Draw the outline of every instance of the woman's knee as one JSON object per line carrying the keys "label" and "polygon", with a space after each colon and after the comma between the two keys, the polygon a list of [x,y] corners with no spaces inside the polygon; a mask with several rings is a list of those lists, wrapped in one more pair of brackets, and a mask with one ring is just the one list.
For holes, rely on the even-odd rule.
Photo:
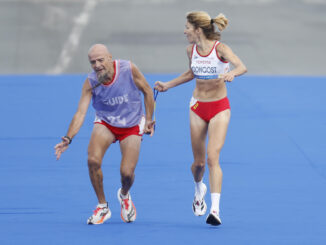
{"label": "woman's knee", "polygon": [[208,151],[207,154],[207,164],[209,168],[212,168],[218,166],[219,168],[219,160],[220,150],[214,150],[212,151]]}
{"label": "woman's knee", "polygon": [[203,160],[195,160],[192,165],[192,168],[204,168],[205,166],[205,159],[201,159]]}

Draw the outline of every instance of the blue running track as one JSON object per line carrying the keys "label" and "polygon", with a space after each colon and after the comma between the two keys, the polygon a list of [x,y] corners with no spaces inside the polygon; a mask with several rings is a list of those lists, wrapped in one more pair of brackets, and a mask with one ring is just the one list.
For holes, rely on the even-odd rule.
{"label": "blue running track", "polygon": [[[205,225],[205,217],[194,217],[191,207],[194,188],[190,167],[192,160],[189,132],[188,105],[194,86],[192,82],[158,95],[156,113],[157,124],[156,133],[152,138],[144,136],[140,159],[136,171],[136,180],[131,192],[137,211],[137,221],[131,224],[124,224],[120,218],[120,207],[115,195],[120,185],[119,169],[120,155],[118,144],[113,145],[106,154],[103,165],[105,190],[113,216],[105,225],[87,227],[86,222],[97,203],[88,175],[87,161],[87,147],[93,125],[94,111],[90,108],[81,131],[59,161],[55,160],[53,147],[65,133],[76,109],[85,75],[43,76],[4,76],[0,77],[0,102],[1,106],[0,137],[0,244],[140,244],[172,244],[273,245],[326,244],[326,98],[326,77],[290,77],[244,76],[227,85],[232,109],[232,116],[226,142],[221,155],[221,164],[224,174],[223,190],[221,200],[221,215],[223,223],[219,228]],[[176,75],[147,74],[146,78],[152,86],[156,80],[166,81]],[[203,180],[208,184],[207,172]],[[210,195],[206,199],[210,207]]]}

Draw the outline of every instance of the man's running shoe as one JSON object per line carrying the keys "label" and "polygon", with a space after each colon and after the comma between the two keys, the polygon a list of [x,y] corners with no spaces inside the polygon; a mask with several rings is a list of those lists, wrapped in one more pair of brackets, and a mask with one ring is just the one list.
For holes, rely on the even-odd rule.
{"label": "man's running shoe", "polygon": [[135,221],[136,217],[136,209],[131,199],[130,193],[128,193],[128,198],[123,199],[121,192],[121,187],[118,191],[118,198],[121,205],[121,217],[123,221],[127,223]]}
{"label": "man's running shoe", "polygon": [[107,203],[107,207],[102,207],[97,206],[93,213],[93,215],[87,220],[87,224],[91,225],[92,224],[102,224],[111,217],[111,212]]}
{"label": "man's running shoe", "polygon": [[206,223],[211,225],[216,226],[220,225],[222,223],[220,218],[216,211],[211,211],[209,215],[207,216]]}
{"label": "man's running shoe", "polygon": [[203,193],[202,198],[195,194],[194,200],[192,205],[194,214],[197,216],[201,216],[205,214],[207,209],[207,204],[206,206],[205,198],[204,200],[207,190],[207,188],[205,184],[203,184]]}

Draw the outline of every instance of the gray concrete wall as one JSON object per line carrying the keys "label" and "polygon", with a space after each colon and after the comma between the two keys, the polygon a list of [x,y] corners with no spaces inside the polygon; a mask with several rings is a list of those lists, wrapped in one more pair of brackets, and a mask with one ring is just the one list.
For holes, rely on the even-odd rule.
{"label": "gray concrete wall", "polygon": [[205,10],[213,17],[222,12],[229,18],[229,26],[222,34],[222,41],[228,44],[247,66],[250,74],[265,75],[326,75],[324,56],[326,52],[326,0],[137,0],[0,0],[0,56],[0,74],[43,74],[84,73],[90,71],[87,56],[88,48],[95,43],[103,43],[107,45],[115,58],[130,59],[145,73],[180,73],[187,69],[188,64],[185,50],[188,43],[183,33],[186,12],[193,10]]}

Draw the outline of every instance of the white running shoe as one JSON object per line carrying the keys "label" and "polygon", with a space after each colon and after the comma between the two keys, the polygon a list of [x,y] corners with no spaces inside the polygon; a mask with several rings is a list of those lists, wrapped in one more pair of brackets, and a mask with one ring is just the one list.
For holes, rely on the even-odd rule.
{"label": "white running shoe", "polygon": [[111,212],[107,203],[107,207],[100,208],[102,207],[97,206],[93,213],[93,215],[87,220],[87,224],[91,225],[94,224],[102,224],[107,220],[111,218]]}
{"label": "white running shoe", "polygon": [[131,196],[129,192],[128,194],[128,198],[124,199],[122,198],[121,189],[121,187],[118,191],[118,198],[121,205],[121,217],[124,222],[129,223],[135,221],[136,217],[136,209],[131,199]]}
{"label": "white running shoe", "polygon": [[206,223],[214,226],[217,226],[222,224],[221,220],[218,213],[217,212],[213,210],[213,212],[212,210],[208,216],[207,215]]}
{"label": "white running shoe", "polygon": [[202,198],[199,197],[195,194],[194,200],[192,205],[194,214],[197,216],[201,216],[205,214],[207,209],[207,204],[206,206],[205,198],[204,200],[207,190],[207,188],[205,184],[203,182],[203,189],[204,195],[203,193]]}

